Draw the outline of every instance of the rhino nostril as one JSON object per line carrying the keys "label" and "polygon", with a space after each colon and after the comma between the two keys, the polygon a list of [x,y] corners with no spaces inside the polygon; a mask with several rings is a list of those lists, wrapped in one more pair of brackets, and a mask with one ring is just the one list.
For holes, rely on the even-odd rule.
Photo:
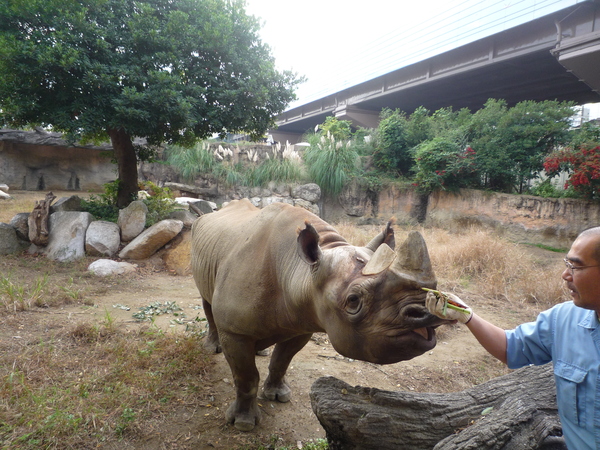
{"label": "rhino nostril", "polygon": [[423,308],[421,307],[414,306],[410,306],[406,308],[405,308],[403,312],[404,316],[407,318],[423,318],[424,314]]}

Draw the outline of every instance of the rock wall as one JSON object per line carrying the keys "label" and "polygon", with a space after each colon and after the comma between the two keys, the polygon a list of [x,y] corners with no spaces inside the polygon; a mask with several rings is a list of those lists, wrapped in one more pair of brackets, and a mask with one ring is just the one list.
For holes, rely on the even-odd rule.
{"label": "rock wall", "polygon": [[448,227],[464,228],[470,225],[481,225],[493,228],[515,241],[542,244],[568,249],[578,233],[587,228],[600,225],[600,204],[574,199],[558,199],[544,198],[525,195],[516,195],[470,190],[463,190],[458,193],[438,192],[429,196],[429,205],[426,223]]}
{"label": "rock wall", "polygon": [[[365,222],[369,216],[372,220],[383,221],[395,216],[399,223],[422,223],[427,226],[437,226],[456,231],[463,230],[471,226],[482,226],[493,230],[513,241],[547,245],[559,248],[569,248],[572,242],[581,231],[592,226],[600,226],[600,204],[576,199],[554,199],[523,195],[515,195],[473,190],[462,190],[458,192],[436,192],[427,197],[423,198],[413,191],[390,188],[381,192],[376,205],[365,205],[366,194],[361,197],[363,214],[355,217],[346,214],[346,219]],[[353,198],[360,199],[360,196],[341,196],[338,206],[325,206],[326,220],[339,220],[348,211],[356,211],[361,209],[355,205],[345,204]],[[420,215],[425,220],[418,220]]]}
{"label": "rock wall", "polygon": [[104,184],[114,181],[117,177],[117,166],[111,163],[112,151],[104,149],[32,144],[0,139],[0,166],[1,182],[16,190],[37,190],[102,191]]}

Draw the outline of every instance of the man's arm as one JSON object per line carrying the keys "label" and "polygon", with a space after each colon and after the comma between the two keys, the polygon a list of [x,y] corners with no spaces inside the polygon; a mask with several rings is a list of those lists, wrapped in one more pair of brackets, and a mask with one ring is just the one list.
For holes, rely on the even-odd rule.
{"label": "man's arm", "polygon": [[505,364],[507,363],[507,343],[505,331],[485,320],[476,314],[474,314],[466,325],[481,345],[493,356]]}

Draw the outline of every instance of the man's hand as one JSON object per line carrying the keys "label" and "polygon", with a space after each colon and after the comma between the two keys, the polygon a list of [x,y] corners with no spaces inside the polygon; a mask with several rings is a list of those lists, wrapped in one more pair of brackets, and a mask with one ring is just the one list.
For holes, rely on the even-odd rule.
{"label": "man's hand", "polygon": [[464,324],[468,323],[473,314],[471,308],[467,305],[457,296],[453,294],[440,292],[441,291],[428,290],[426,301],[426,306],[431,313],[443,319],[451,320],[455,320]]}

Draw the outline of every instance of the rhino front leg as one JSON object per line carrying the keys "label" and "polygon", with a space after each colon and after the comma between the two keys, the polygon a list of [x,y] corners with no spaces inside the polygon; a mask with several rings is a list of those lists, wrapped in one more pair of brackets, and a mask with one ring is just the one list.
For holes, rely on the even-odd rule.
{"label": "rhino front leg", "polygon": [[259,373],[255,364],[255,343],[252,341],[248,341],[241,336],[232,336],[225,334],[221,334],[221,343],[224,354],[232,372],[234,382],[236,391],[236,397],[234,401],[228,408],[226,412],[226,421],[234,425],[237,430],[244,431],[251,431],[260,421],[261,412],[258,406],[257,397],[259,378]]}
{"label": "rhino front leg", "polygon": [[285,374],[294,355],[303,348],[310,339],[313,334],[308,334],[294,337],[288,340],[276,344],[269,365],[269,373],[264,385],[264,396],[271,401],[277,400],[280,402],[289,402],[291,395],[291,389],[285,380]]}

